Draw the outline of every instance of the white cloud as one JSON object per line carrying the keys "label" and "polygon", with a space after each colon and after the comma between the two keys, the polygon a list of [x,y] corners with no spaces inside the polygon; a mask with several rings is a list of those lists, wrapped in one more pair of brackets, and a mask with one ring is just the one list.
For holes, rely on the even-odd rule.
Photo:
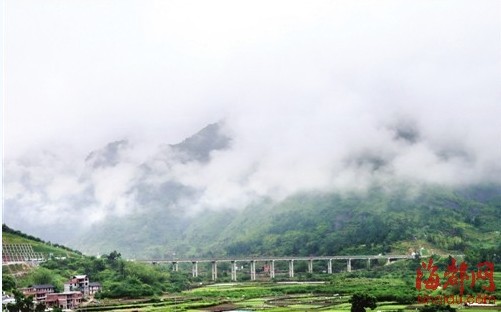
{"label": "white cloud", "polygon": [[[98,221],[110,214],[126,214],[135,208],[137,179],[156,187],[171,179],[201,191],[201,196],[183,203],[191,209],[243,207],[257,196],[270,196],[278,200],[299,191],[362,190],[373,181],[387,182],[394,178],[455,185],[485,181],[501,182],[500,103],[501,68],[500,7],[499,1],[423,1],[415,2],[389,1],[265,1],[109,1],[96,3],[49,1],[6,1],[5,120],[5,198],[21,204],[23,217],[35,206],[46,215],[59,211],[57,219],[72,216],[77,201],[78,211]],[[167,164],[157,150],[160,144],[177,143],[209,123],[225,120],[225,130],[233,138],[231,150],[214,152],[208,164]],[[89,152],[126,137],[132,145],[120,154],[120,163],[114,167],[88,170],[83,161]],[[145,178],[137,167],[146,161],[153,171]],[[398,139],[399,131],[412,137]]]}

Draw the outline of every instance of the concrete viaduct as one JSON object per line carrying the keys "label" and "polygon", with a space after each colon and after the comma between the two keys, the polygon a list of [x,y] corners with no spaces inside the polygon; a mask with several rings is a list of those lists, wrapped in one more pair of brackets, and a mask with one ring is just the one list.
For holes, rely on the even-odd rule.
{"label": "concrete viaduct", "polygon": [[256,280],[256,262],[265,262],[269,263],[269,278],[275,278],[275,262],[280,261],[288,262],[288,273],[290,278],[294,278],[294,262],[301,261],[307,261],[308,265],[308,272],[313,274],[313,261],[327,261],[327,273],[332,275],[332,260],[343,260],[347,261],[347,272],[352,272],[351,264],[352,260],[366,260],[369,268],[372,260],[377,260],[382,259],[386,260],[386,264],[389,264],[393,261],[401,259],[415,259],[414,255],[362,255],[360,256],[328,256],[306,257],[268,257],[228,258],[206,259],[192,259],[156,260],[137,260],[140,262],[145,262],[154,264],[165,263],[170,263],[173,267],[173,271],[178,271],[180,263],[192,263],[192,276],[197,277],[199,272],[198,267],[198,263],[211,263],[212,270],[212,280],[216,281],[218,276],[217,265],[219,263],[226,262],[231,264],[231,281],[237,281],[237,262],[250,263],[250,276],[252,281]]}

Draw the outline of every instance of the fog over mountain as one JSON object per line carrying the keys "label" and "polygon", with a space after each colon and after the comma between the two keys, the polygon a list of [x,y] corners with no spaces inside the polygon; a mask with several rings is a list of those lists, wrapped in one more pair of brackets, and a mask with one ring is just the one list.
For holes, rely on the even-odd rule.
{"label": "fog over mountain", "polygon": [[7,1],[6,14],[4,202],[3,219],[9,226],[57,242],[68,242],[114,218],[139,216],[154,211],[169,211],[168,215],[193,216],[203,211],[240,210],[264,199],[277,203],[297,193],[363,193],[372,185],[382,185],[390,192],[393,185],[441,185],[457,187],[487,183],[501,184],[501,91],[501,68],[500,3],[496,1],[421,1],[412,3],[399,1],[365,2],[246,2],[220,1],[190,5],[183,2],[132,1],[82,5],[67,2]]}

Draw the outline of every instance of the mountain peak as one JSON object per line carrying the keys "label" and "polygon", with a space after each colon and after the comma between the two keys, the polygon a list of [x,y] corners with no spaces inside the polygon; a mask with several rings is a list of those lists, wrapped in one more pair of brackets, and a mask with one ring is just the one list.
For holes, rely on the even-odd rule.
{"label": "mountain peak", "polygon": [[222,150],[228,148],[231,142],[231,138],[222,133],[222,128],[221,123],[213,123],[208,125],[198,132],[190,137],[177,144],[171,145],[169,146],[180,156],[180,160],[184,162],[194,160],[201,162],[207,162],[210,157],[210,153],[215,150]]}
{"label": "mountain peak", "polygon": [[128,146],[129,142],[126,140],[120,140],[109,143],[103,148],[99,150],[93,151],[86,157],[85,162],[94,168],[112,167],[117,165],[120,161],[119,157],[120,151]]}

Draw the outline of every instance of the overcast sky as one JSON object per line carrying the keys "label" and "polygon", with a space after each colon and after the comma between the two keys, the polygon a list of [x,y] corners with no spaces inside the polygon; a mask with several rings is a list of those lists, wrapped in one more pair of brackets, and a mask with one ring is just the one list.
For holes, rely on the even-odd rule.
{"label": "overcast sky", "polygon": [[[191,164],[175,169],[178,181],[206,190],[205,205],[228,205],[220,195],[228,196],[233,202],[246,196],[277,194],[283,197],[298,191],[358,187],[367,183],[382,163],[379,178],[414,178],[421,181],[439,183],[500,182],[501,170],[501,1],[210,1],[99,1],[5,0],[5,94],[4,145],[6,166],[5,177],[6,198],[20,198],[29,191],[22,187],[23,172],[30,171],[33,178],[47,175],[41,181],[63,193],[68,185],[78,189],[79,167],[88,153],[112,141],[128,138],[134,145],[135,163],[152,155],[159,143],[177,143],[210,123],[224,120],[235,142],[230,151],[213,155],[212,161],[205,165]],[[30,162],[49,172],[31,171],[25,163],[21,171],[19,160],[36,158],[44,150],[56,155],[57,165],[45,159]],[[44,211],[59,210],[57,195],[49,202],[39,203]],[[110,192],[118,200],[121,191]],[[32,194],[29,204],[40,199]]]}

